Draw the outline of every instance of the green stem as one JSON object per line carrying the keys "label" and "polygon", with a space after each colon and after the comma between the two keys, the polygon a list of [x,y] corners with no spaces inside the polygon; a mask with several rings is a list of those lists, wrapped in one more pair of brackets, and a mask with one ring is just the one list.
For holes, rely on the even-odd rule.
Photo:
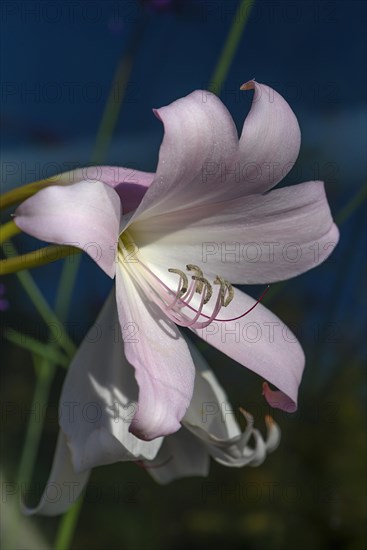
{"label": "green stem", "polygon": [[[22,483],[28,487],[34,467],[44,423],[44,415],[42,414],[36,423],[34,416],[30,416],[28,423],[24,444],[17,476],[18,484]],[[43,411],[48,402],[49,393],[54,377],[56,370],[56,365],[53,360],[44,359],[40,362],[38,357],[34,357],[35,367],[37,375],[35,389],[32,402],[32,410],[39,410]],[[67,318],[71,295],[71,288],[67,288],[68,284],[73,284],[77,269],[76,264],[73,271],[69,269],[69,262],[65,262],[63,271],[60,278],[55,305],[55,311],[59,319],[64,322]],[[12,543],[16,532],[16,525],[10,525],[8,529],[8,539],[7,543],[9,547],[14,546]],[[60,353],[58,344],[51,344],[49,348],[50,355],[54,355],[58,357]],[[66,535],[71,533],[74,527],[69,520],[66,526]],[[69,546],[58,546],[58,548],[66,548]],[[38,347],[36,353],[41,352]],[[52,332],[49,337],[52,338]],[[12,330],[12,334],[16,333]]]}
{"label": "green stem", "polygon": [[10,221],[0,226],[0,244],[1,244],[17,234],[21,232],[21,231],[16,225],[14,221]]}
{"label": "green stem", "polygon": [[5,209],[18,203],[23,201],[33,195],[40,190],[46,187],[55,183],[55,178],[50,178],[43,180],[36,181],[11,190],[5,193],[0,196],[0,208]]}
{"label": "green stem", "polygon": [[70,362],[68,358],[56,348],[50,346],[50,345],[43,343],[28,335],[19,332],[10,328],[5,331],[4,338],[13,343],[19,347],[24,349],[36,355],[40,358],[53,362],[65,368],[67,368]]}
{"label": "green stem", "polygon": [[141,38],[145,28],[146,18],[143,16],[137,24],[132,33],[126,54],[122,58],[115,73],[110,91],[103,113],[100,125],[98,131],[92,155],[92,162],[97,164],[101,163],[105,159],[110,141],[114,131],[130,77],[135,57],[137,53]]}
{"label": "green stem", "polygon": [[336,216],[336,222],[339,224],[343,224],[359,206],[361,206],[367,197],[367,185],[363,185],[346,205],[340,210]]}
{"label": "green stem", "polygon": [[82,494],[74,504],[62,518],[60,524],[56,537],[54,548],[56,550],[68,550],[73,537],[78,520],[82,507],[84,496]]}
{"label": "green stem", "polygon": [[[0,260],[0,275],[5,275],[45,265],[64,258],[69,258],[75,254],[79,254],[82,252],[75,247],[54,245],[41,248],[23,255],[15,256],[5,260]],[[6,255],[6,250],[9,249],[9,241],[2,243],[3,249]]]}
{"label": "green stem", "polygon": [[[29,271],[21,271],[16,273],[16,275],[24,289],[40,315],[47,325],[51,328],[57,329],[59,346],[60,344],[70,357],[76,352],[76,347],[67,333],[63,325],[57,316],[50,307],[40,291]],[[6,256],[8,257],[18,255],[17,250],[9,240],[3,249]]]}
{"label": "green stem", "polygon": [[[28,490],[31,477],[35,464],[44,423],[44,412],[48,399],[49,392],[56,369],[55,365],[49,363],[47,359],[40,360],[39,357],[33,357],[35,370],[37,372],[36,383],[31,405],[31,409],[32,413],[29,417],[20,461],[17,474],[17,493],[19,499],[20,493],[20,487],[24,487]],[[16,548],[17,525],[20,520],[18,508],[18,500],[14,499],[12,506],[13,510],[8,523],[3,543],[3,548]]]}
{"label": "green stem", "polygon": [[242,0],[239,4],[233,20],[231,28],[210,83],[209,90],[218,95],[220,95],[221,90],[228,73],[242,35],[247,21],[254,3],[254,0]]}
{"label": "green stem", "polygon": [[55,311],[58,311],[60,318],[67,320],[68,314],[70,308],[73,291],[79,268],[82,257],[82,255],[75,256],[73,263],[71,262],[65,261],[63,267],[59,282],[58,290],[55,305]]}
{"label": "green stem", "polygon": [[100,129],[97,135],[95,146],[92,155],[92,162],[98,164],[102,162],[106,155],[110,141],[110,137],[114,130],[122,101],[127,82],[128,82],[132,67],[132,60],[127,55],[119,65],[114,81],[122,88],[122,91],[113,86],[110,92],[102,118]]}
{"label": "green stem", "polygon": [[[38,360],[37,371],[37,380],[31,406],[31,411],[35,411],[29,418],[24,444],[23,451],[19,467],[17,478],[20,484],[28,484],[32,474],[34,467],[44,423],[44,408],[47,403],[50,388],[56,369],[55,364],[51,363],[46,359]],[[39,419],[37,416],[37,411],[39,411]]]}
{"label": "green stem", "polygon": [[[34,459],[37,453],[38,447],[43,425],[43,422],[36,422],[30,417],[24,448],[24,452],[21,461],[19,469],[19,478],[25,481],[29,481],[34,465]],[[37,381],[33,399],[33,403],[37,406],[37,402],[42,407],[47,404],[50,387],[56,371],[55,361],[50,361],[46,358],[40,363],[37,373]],[[65,305],[61,300],[65,285],[69,282],[61,276],[57,293],[55,307],[55,311],[60,319],[64,322],[67,317],[70,302],[69,299]],[[48,346],[50,355],[55,355],[55,359],[62,357],[58,349],[58,344],[53,344]],[[51,330],[49,338],[53,337]],[[70,363],[68,359],[65,367]],[[65,272],[66,262],[63,268]]]}

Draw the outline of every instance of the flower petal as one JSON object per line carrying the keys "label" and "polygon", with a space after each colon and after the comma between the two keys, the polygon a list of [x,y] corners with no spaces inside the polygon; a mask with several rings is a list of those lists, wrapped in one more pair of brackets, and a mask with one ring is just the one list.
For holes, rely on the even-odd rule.
{"label": "flower petal", "polygon": [[236,170],[234,175],[228,171],[228,176],[225,180],[225,185],[230,185],[233,180],[246,188],[246,194],[262,193],[273,187],[284,178],[293,166],[298,156],[301,140],[300,129],[294,113],[283,97],[270,87],[252,80],[243,85],[241,89],[254,89],[255,91],[251,108],[244,124],[239,144],[239,153],[237,161]]}
{"label": "flower petal", "polygon": [[87,482],[90,474],[89,470],[79,473],[75,473],[71,460],[70,450],[67,445],[65,436],[60,430],[59,434],[52,468],[47,484],[38,506],[32,509],[23,505],[22,510],[26,515],[41,514],[39,515],[51,516],[64,513],[77,499],[81,493]]}
{"label": "flower petal", "polygon": [[115,166],[87,166],[89,167],[80,168],[57,176],[55,183],[65,184],[76,183],[82,181],[100,181],[114,188],[120,197],[124,214],[136,209],[154,178],[155,174],[146,172],[139,171],[134,168],[126,168]]}
{"label": "flower petal", "polygon": [[[205,445],[210,455],[220,464],[231,467],[242,467],[246,465],[257,466],[263,462],[267,453],[272,451],[277,447],[280,437],[280,432],[275,422],[267,418],[268,434],[266,441],[264,441],[259,431],[253,427],[253,417],[245,411],[241,410],[247,421],[246,430],[242,433],[234,416],[233,409],[221,387],[203,357],[193,345],[189,343],[190,350],[195,361],[196,374],[193,398],[189,408],[183,420],[183,425],[200,439]],[[252,437],[256,445],[251,448],[248,444]]]}
{"label": "flower petal", "polygon": [[217,97],[207,91],[197,91],[154,112],[163,123],[165,132],[160,152],[156,176],[131,220],[127,220],[127,225],[136,220],[189,208],[202,204],[214,203],[224,199],[234,199],[256,193],[262,193],[274,186],[288,173],[297,158],[300,146],[300,131],[296,117],[286,101],[276,92],[267,86],[250,80],[242,89],[255,88],[255,93],[250,111],[245,121],[240,142],[233,120],[225,107]]}
{"label": "flower petal", "polygon": [[165,438],[161,448],[156,458],[151,461],[144,461],[144,466],[155,481],[161,484],[166,484],[176,479],[195,476],[202,476],[204,477],[208,475],[210,462],[208,453],[205,447],[198,438],[193,435],[185,428],[181,428],[179,431]]}
{"label": "flower petal", "polygon": [[210,368],[202,355],[191,341],[187,339],[189,349],[195,364],[196,373],[193,396],[189,407],[183,419],[183,425],[199,426],[208,432],[214,437],[218,439],[230,439],[238,436],[242,433],[236,419],[233,409],[223,389],[218,382],[213,372]]}
{"label": "flower petal", "polygon": [[[291,412],[296,410],[298,388],[300,384],[305,362],[304,353],[297,339],[282,321],[261,304],[257,304],[253,310],[244,317],[236,319],[255,305],[256,301],[236,288],[233,300],[227,307],[222,309],[217,320],[213,321],[207,328],[193,331],[210,344],[274,385],[282,392],[282,398],[277,401],[273,400],[269,403],[274,407]],[[220,319],[232,319],[227,321],[220,321]],[[269,394],[265,393],[266,399]]]}
{"label": "flower petal", "polygon": [[207,202],[224,193],[223,185],[220,179],[220,166],[230,158],[234,158],[238,150],[238,134],[231,116],[221,101],[214,95],[206,91],[198,90],[154,112],[163,123],[165,132],[159,155],[159,161],[155,178],[144,197],[134,216],[134,219],[190,207],[198,202]]}
{"label": "flower petal", "polygon": [[268,283],[288,279],[315,267],[327,258],[337,244],[339,233],[333,222],[322,182],[307,182],[301,184],[274,190],[264,195],[254,195],[209,206],[198,207],[185,212],[163,215],[134,223],[129,229],[137,246],[152,269],[160,276],[171,266],[184,270],[187,262],[200,266],[208,279],[214,280],[217,274],[236,284],[253,284]]}
{"label": "flower petal", "polygon": [[88,333],[71,364],[65,380],[60,401],[60,424],[67,438],[76,471],[81,471],[97,466],[116,462],[154,458],[162,442],[160,438],[152,442],[142,441],[129,432],[130,423],[137,409],[137,399],[138,389],[135,381],[133,368],[129,365],[124,354],[124,346],[132,345],[123,341],[125,335],[127,339],[130,331],[120,333],[116,307],[115,292],[112,291],[97,320]]}
{"label": "flower petal", "polygon": [[137,329],[137,338],[125,343],[125,353],[128,360],[135,368],[135,376],[139,386],[138,410],[133,419],[130,430],[140,438],[149,440],[176,432],[180,427],[180,422],[188,407],[192,396],[195,373],[194,365],[186,343],[175,324],[170,321],[155,304],[151,302],[130,278],[123,267],[119,266],[116,271],[117,301],[120,324],[122,331],[131,325]]}
{"label": "flower petal", "polygon": [[278,425],[276,424],[271,416],[267,415],[265,418],[265,422],[267,427],[267,437],[265,442],[267,451],[268,453],[272,452],[279,446],[281,433]]}
{"label": "flower petal", "polygon": [[121,210],[120,201],[116,192],[109,186],[97,181],[82,181],[75,184],[64,186],[51,186],[40,191],[22,203],[15,212],[15,222],[21,230],[41,240],[54,243],[72,245],[82,249],[112,278],[115,273],[115,262],[116,244],[118,239]]}

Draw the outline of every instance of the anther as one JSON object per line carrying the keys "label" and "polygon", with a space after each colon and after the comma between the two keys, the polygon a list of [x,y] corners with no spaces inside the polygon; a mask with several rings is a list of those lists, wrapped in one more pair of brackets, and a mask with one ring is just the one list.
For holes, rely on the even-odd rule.
{"label": "anther", "polygon": [[[205,297],[203,302],[204,304],[208,303],[212,296],[212,287],[208,280],[203,277],[197,276],[192,276],[193,280],[197,281],[197,287],[200,285],[201,290],[200,293],[202,292],[204,285],[205,287]],[[195,292],[199,292],[197,288]]]}
{"label": "anther", "polygon": [[214,279],[214,284],[218,284],[222,287],[220,289],[221,301],[221,306],[226,307],[230,304],[234,297],[234,291],[232,285],[226,280],[218,276],[217,275],[215,281]]}
{"label": "anther", "polygon": [[188,288],[188,279],[186,275],[182,270],[176,269],[171,268],[167,270],[172,273],[178,274],[180,278],[181,288],[180,287],[177,293],[177,297],[181,297],[187,292]]}
{"label": "anther", "polygon": [[[203,273],[201,269],[197,266],[193,264],[189,264],[185,266],[188,271],[194,271],[196,276],[196,277],[201,278],[203,277]],[[201,293],[203,289],[203,283],[200,282],[200,280],[197,284],[196,288],[196,292],[200,294],[202,294]]]}

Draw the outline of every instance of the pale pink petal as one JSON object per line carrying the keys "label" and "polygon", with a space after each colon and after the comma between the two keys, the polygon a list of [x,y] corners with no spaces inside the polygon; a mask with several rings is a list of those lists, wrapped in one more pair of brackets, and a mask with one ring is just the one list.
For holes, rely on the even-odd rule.
{"label": "pale pink petal", "polygon": [[[254,309],[244,317],[236,319],[247,311],[255,304],[255,300],[235,288],[233,301],[225,308],[221,309],[218,319],[235,319],[230,321],[214,321],[206,328],[193,331],[209,344],[213,346],[252,371],[278,388],[284,395],[278,400],[280,408],[289,412],[296,410],[298,390],[301,380],[305,362],[304,353],[297,339],[284,323],[261,304],[256,305]],[[265,398],[270,394],[265,393]]]}
{"label": "pale pink petal", "polygon": [[152,477],[156,481],[161,484],[166,484],[176,479],[197,476],[207,476],[209,472],[209,455],[205,447],[198,438],[193,435],[185,428],[181,428],[179,431],[164,438],[163,444],[156,458],[151,461],[144,461],[143,466]]}
{"label": "pale pink petal", "polygon": [[156,176],[131,221],[170,212],[175,212],[202,204],[214,203],[223,200],[235,199],[249,194],[262,193],[275,185],[286,175],[293,165],[298,155],[300,144],[300,130],[295,116],[288,104],[279,94],[267,86],[250,81],[244,89],[255,88],[255,94],[250,111],[245,122],[240,142],[231,116],[220,100],[208,92],[197,91],[156,111],[156,115],[163,122],[165,132],[160,152]]}
{"label": "pale pink petal", "polygon": [[270,87],[250,80],[240,88],[246,90],[251,89],[255,90],[251,109],[245,121],[239,144],[239,153],[234,175],[228,171],[225,178],[224,185],[230,185],[236,182],[238,186],[245,188],[247,194],[262,193],[273,187],[286,176],[293,166],[298,156],[301,140],[300,129],[295,115],[290,107],[283,97]]}
{"label": "pale pink petal", "polygon": [[164,138],[160,148],[159,161],[155,178],[144,197],[134,217],[140,217],[188,208],[198,202],[208,202],[223,194],[224,190],[220,178],[220,166],[229,159],[234,158],[238,150],[238,134],[230,114],[220,100],[214,95],[205,91],[195,91],[189,95],[155,111],[156,116],[164,123]]}
{"label": "pale pink petal", "polygon": [[51,186],[40,191],[22,203],[15,212],[15,222],[21,230],[41,240],[62,245],[66,244],[80,248],[92,258],[107,275],[113,277],[115,273],[115,265],[116,249],[119,233],[121,210],[120,201],[116,192],[109,186],[97,181],[82,181],[75,184],[64,186]]}
{"label": "pale pink petal", "polygon": [[88,480],[90,474],[89,470],[80,473],[76,473],[72,464],[70,451],[67,445],[65,436],[60,430],[59,434],[51,472],[46,485],[44,492],[38,505],[34,508],[29,508],[23,504],[22,511],[27,515],[40,514],[38,515],[52,516],[62,514],[67,511],[80,495],[84,488]]}
{"label": "pale pink petal", "polygon": [[139,386],[138,408],[131,425],[130,430],[141,439],[149,440],[176,432],[180,427],[180,422],[188,407],[192,396],[195,373],[194,365],[186,343],[175,324],[170,321],[154,303],[150,301],[135,284],[127,273],[123,272],[124,267],[119,266],[116,272],[117,296],[117,301],[120,324],[122,331],[127,330],[131,326],[135,330],[134,337],[124,343],[126,358],[135,367],[135,376]]}
{"label": "pale pink petal", "polygon": [[80,168],[60,175],[55,177],[55,183],[60,184],[65,184],[76,183],[80,181],[100,181],[114,188],[120,197],[122,206],[122,210],[125,214],[137,208],[147,190],[154,178],[155,174],[146,172],[139,171],[134,168],[126,168],[115,166],[87,166],[89,167]]}
{"label": "pale pink petal", "polygon": [[137,246],[152,269],[160,276],[170,268],[174,267],[183,270],[188,263],[200,266],[206,277],[213,281],[217,274],[236,284],[253,284],[268,283],[288,279],[315,267],[326,259],[336,246],[339,236],[338,230],[333,222],[322,182],[309,182],[274,190],[264,195],[254,195],[213,205],[203,206],[184,212],[167,214],[136,222],[130,226],[129,230]]}
{"label": "pale pink petal", "polygon": [[67,438],[72,454],[74,469],[79,472],[97,466],[123,461],[153,459],[159,450],[162,440],[158,439],[150,442],[142,441],[129,432],[130,424],[137,410],[138,389],[134,376],[134,369],[127,361],[124,352],[124,346],[128,346],[131,332],[129,327],[120,332],[117,313],[115,292],[113,289],[97,320],[91,328],[83,341],[68,370],[62,391],[59,408],[60,412],[60,425]]}
{"label": "pale pink petal", "polygon": [[288,410],[289,406],[291,406],[289,402],[289,398],[279,390],[272,390],[269,386],[267,382],[263,382],[263,394],[268,402],[273,408],[277,408],[283,410]]}

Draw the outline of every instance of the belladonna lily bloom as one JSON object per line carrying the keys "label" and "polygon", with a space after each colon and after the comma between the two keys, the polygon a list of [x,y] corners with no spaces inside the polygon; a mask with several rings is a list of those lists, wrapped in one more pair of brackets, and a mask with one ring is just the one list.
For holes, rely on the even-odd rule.
{"label": "belladonna lily bloom", "polygon": [[[17,207],[14,220],[21,230],[50,243],[71,244],[85,250],[117,284],[97,320],[101,328],[99,342],[84,341],[69,369],[62,392],[60,410],[61,430],[50,480],[74,480],[80,490],[93,466],[124,460],[141,460],[154,477],[163,482],[183,475],[206,474],[208,454],[225,465],[258,464],[278,443],[279,429],[268,419],[268,436],[264,442],[247,412],[247,428],[243,435],[233,417],[208,416],[207,403],[220,410],[227,399],[211,371],[178,327],[187,327],[204,340],[265,379],[264,394],[270,405],[289,411],[296,410],[298,389],[304,366],[304,354],[295,337],[276,316],[252,298],[231,285],[266,284],[291,278],[318,265],[330,254],[338,240],[338,231],[333,222],[322,182],[313,181],[270,191],[293,167],[300,148],[300,132],[296,117],[284,99],[268,86],[251,81],[241,88],[254,90],[254,98],[239,140],[231,115],[218,98],[209,92],[197,91],[153,112],[165,127],[156,174],[114,167],[100,167],[63,174],[56,185],[43,189]],[[65,495],[52,508],[43,496],[38,512],[59,514],[71,502]],[[120,340],[110,330],[117,314]],[[272,391],[266,382],[278,388]]]}

